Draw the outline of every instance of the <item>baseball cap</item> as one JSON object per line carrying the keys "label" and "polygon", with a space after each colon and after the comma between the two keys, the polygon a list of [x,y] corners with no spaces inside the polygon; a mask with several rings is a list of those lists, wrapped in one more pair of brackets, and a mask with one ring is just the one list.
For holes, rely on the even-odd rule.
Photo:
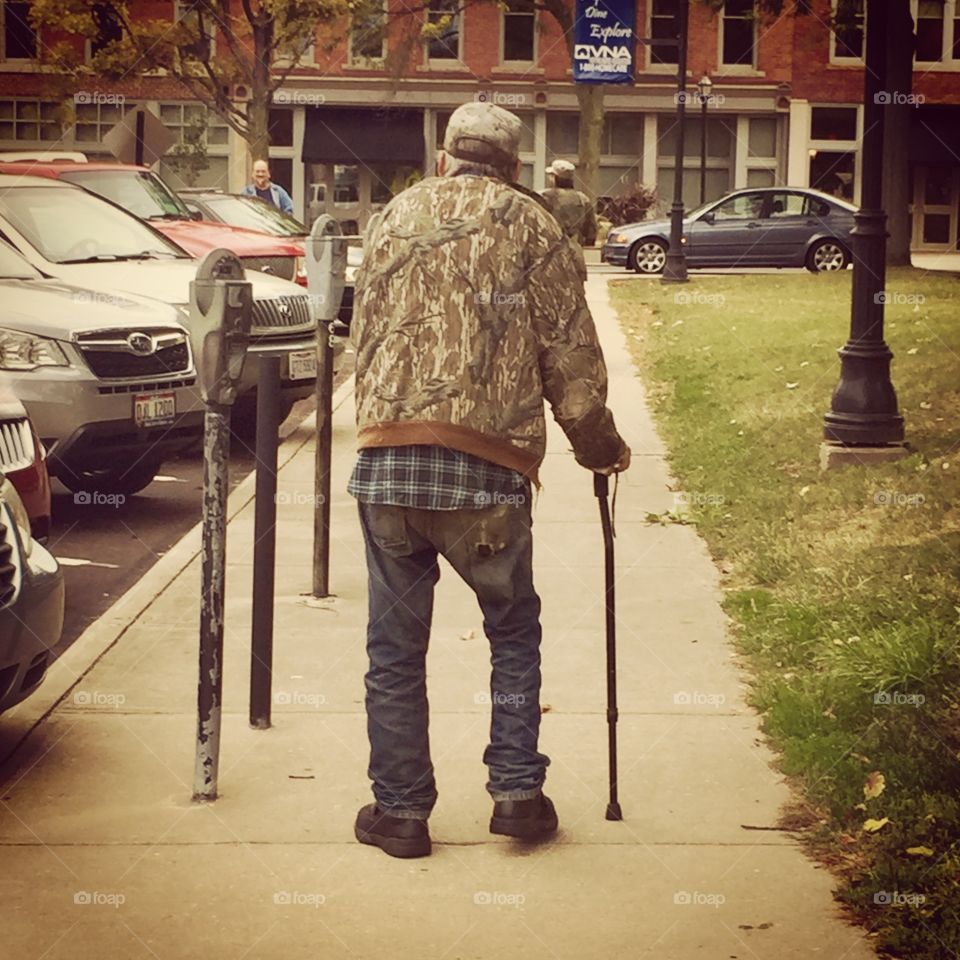
{"label": "baseball cap", "polygon": [[516,115],[492,103],[475,101],[463,104],[454,111],[448,122],[444,139],[444,150],[450,155],[459,159],[502,166],[511,166],[518,158],[522,123]]}
{"label": "baseball cap", "polygon": [[551,163],[546,172],[565,177],[572,177],[576,169],[574,164],[568,160],[556,159]]}

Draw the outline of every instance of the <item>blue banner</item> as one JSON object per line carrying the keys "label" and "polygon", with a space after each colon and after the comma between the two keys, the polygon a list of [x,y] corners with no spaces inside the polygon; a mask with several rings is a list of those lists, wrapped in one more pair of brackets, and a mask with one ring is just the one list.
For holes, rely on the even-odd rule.
{"label": "blue banner", "polygon": [[635,39],[635,0],[576,0],[573,70],[574,81],[582,83],[633,83]]}

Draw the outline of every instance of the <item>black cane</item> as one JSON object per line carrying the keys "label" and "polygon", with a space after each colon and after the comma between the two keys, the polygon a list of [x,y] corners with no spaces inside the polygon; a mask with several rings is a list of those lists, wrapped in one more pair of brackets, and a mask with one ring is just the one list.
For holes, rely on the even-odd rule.
{"label": "black cane", "polygon": [[608,743],[609,783],[609,801],[606,811],[606,820],[619,822],[623,817],[617,794],[617,722],[618,718],[616,668],[616,631],[613,533],[608,498],[608,479],[606,475],[594,473],[594,491],[599,503],[604,543],[605,571],[606,653]]}

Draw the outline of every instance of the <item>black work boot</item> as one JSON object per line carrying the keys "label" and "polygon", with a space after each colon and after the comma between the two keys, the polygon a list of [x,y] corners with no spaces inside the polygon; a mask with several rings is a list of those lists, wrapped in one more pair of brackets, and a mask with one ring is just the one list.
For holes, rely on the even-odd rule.
{"label": "black work boot", "polygon": [[377,846],[386,853],[396,858],[415,858],[429,855],[431,851],[431,842],[426,820],[394,817],[380,811],[374,802],[361,808],[358,813],[355,825],[355,836],[359,842]]}
{"label": "black work boot", "polygon": [[536,797],[524,800],[509,800],[495,801],[493,815],[490,822],[490,832],[520,839],[533,840],[547,837],[555,833],[558,827],[558,819],[552,801],[542,793]]}

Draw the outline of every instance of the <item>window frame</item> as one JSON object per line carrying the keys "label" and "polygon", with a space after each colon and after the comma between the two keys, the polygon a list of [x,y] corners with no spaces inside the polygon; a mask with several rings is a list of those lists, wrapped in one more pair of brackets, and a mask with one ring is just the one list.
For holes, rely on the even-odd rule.
{"label": "window frame", "polygon": [[[678,59],[671,62],[654,62],[653,57],[654,49],[653,45],[645,45],[645,68],[647,72],[665,74],[676,74],[678,69]],[[646,36],[653,38],[654,7],[656,0],[648,0],[646,12]],[[677,58],[679,57],[679,47],[667,48],[676,52]]]}
{"label": "window frame", "polygon": [[[37,63],[40,40],[36,30],[31,29],[34,37],[34,55],[30,57],[10,57],[7,53],[7,32],[8,0],[0,0],[0,63],[18,66]],[[24,2],[24,0],[14,0],[14,2]]]}
{"label": "window frame", "polygon": [[[756,0],[752,0],[752,14],[749,18],[738,16],[728,17],[726,9],[728,3],[724,0],[723,4],[719,11],[718,22],[717,53],[717,71],[722,74],[753,73],[758,72],[758,53],[759,39],[758,30],[759,20]],[[724,61],[724,43],[725,25],[727,20],[745,20],[750,23],[752,31],[751,56],[750,63],[728,63]]]}
{"label": "window frame", "polygon": [[[464,30],[465,12],[461,7],[460,0],[448,0],[449,4],[454,7],[454,15],[458,24],[457,35],[457,50],[456,57],[446,58],[430,57],[430,40],[423,40],[423,67],[428,70],[457,68],[468,69],[463,59],[464,43]],[[433,11],[428,6],[425,10],[426,22],[430,23],[430,16]]]}
{"label": "window frame", "polygon": [[[865,54],[867,19],[866,14],[866,0],[860,0],[862,12],[856,15],[860,17],[860,26],[862,38],[861,43],[861,54],[853,56],[841,55],[837,53],[837,35],[831,23],[829,31],[829,61],[831,65],[848,66],[862,68],[865,63]],[[831,0],[831,14],[836,15],[838,0]]]}
{"label": "window frame", "polygon": [[[538,65],[539,60],[539,13],[535,6],[531,3],[530,11],[509,11],[509,0],[506,0],[506,5],[500,9],[499,65],[503,67],[526,67]],[[506,59],[506,41],[508,17],[521,17],[531,16],[532,22],[532,55],[530,59]]]}
{"label": "window frame", "polygon": [[354,50],[354,35],[355,25],[352,15],[347,40],[347,66],[357,68],[380,69],[384,67],[388,51],[388,0],[384,0],[381,6],[382,15],[381,52],[379,56],[371,57],[356,54]]}

